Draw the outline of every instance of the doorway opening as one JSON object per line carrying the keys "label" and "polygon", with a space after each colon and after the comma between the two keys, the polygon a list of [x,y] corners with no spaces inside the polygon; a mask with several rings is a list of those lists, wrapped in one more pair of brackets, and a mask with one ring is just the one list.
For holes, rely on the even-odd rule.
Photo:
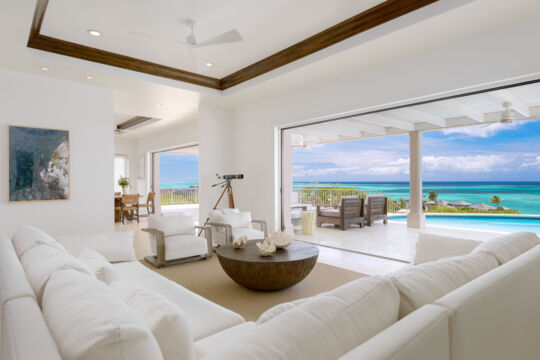
{"label": "doorway opening", "polygon": [[199,148],[197,144],[189,146],[171,149],[153,153],[152,156],[152,190],[156,195],[156,204],[159,212],[179,212],[191,215],[197,223],[199,216]]}

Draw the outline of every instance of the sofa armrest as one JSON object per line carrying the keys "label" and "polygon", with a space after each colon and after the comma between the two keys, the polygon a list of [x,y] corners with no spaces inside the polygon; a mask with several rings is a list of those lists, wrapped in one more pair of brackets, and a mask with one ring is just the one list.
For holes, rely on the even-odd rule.
{"label": "sofa armrest", "polygon": [[217,228],[224,228],[225,232],[225,243],[232,243],[232,226],[229,224],[220,223],[212,222],[208,222],[204,225]]}
{"label": "sofa armrest", "polygon": [[367,359],[420,360],[450,360],[449,321],[449,312],[441,307],[433,305],[426,305],[393,324],[370,339],[352,350],[339,360]]}
{"label": "sofa armrest", "polygon": [[261,232],[262,230],[263,232],[265,237],[269,236],[268,235],[267,228],[267,224],[265,220],[252,220],[251,222],[254,224],[259,224]]}
{"label": "sofa armrest", "polygon": [[201,226],[197,226],[195,228],[201,230],[199,231],[204,231],[206,240],[207,240],[207,247],[208,251],[207,254],[207,258],[213,257],[212,256],[213,251],[212,234],[212,230],[210,226],[206,226],[202,227]]}
{"label": "sofa armrest", "polygon": [[482,241],[444,236],[420,232],[416,246],[416,252],[414,262],[414,264],[419,264],[440,259],[440,258],[456,256],[469,254],[475,247],[479,245]]}
{"label": "sofa armrest", "polygon": [[166,260],[165,251],[165,237],[164,232],[156,229],[147,228],[143,228],[142,231],[147,232],[155,239],[156,243],[156,267],[161,267],[165,265],[165,258]]}

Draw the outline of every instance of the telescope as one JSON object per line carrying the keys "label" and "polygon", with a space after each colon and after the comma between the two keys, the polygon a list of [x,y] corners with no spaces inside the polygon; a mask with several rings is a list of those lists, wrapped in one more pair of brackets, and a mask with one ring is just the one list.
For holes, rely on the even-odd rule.
{"label": "telescope", "polygon": [[217,178],[220,179],[228,180],[237,179],[243,179],[244,177],[244,175],[243,174],[227,175],[220,175],[216,174]]}

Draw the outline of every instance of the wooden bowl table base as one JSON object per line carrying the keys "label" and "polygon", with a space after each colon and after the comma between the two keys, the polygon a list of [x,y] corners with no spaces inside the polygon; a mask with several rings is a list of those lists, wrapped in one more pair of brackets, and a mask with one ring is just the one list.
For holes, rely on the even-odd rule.
{"label": "wooden bowl table base", "polygon": [[215,250],[218,258],[223,269],[229,277],[239,284],[247,288],[263,291],[273,291],[285,289],[296,284],[305,278],[312,270],[317,260],[319,251],[317,247],[297,241],[293,241],[286,249],[277,249],[276,253],[271,256],[264,257],[259,254],[257,246],[254,242],[248,243],[243,249],[235,249],[230,245],[222,246]]}

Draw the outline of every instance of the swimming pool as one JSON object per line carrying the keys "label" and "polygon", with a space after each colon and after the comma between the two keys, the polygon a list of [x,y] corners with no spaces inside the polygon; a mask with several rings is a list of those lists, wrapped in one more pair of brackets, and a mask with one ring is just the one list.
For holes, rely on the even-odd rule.
{"label": "swimming pool", "polygon": [[[434,214],[426,214],[426,224],[429,225],[466,228],[480,230],[504,232],[529,231],[540,234],[540,216],[515,216],[493,215],[477,215],[471,216],[470,214],[456,215]],[[389,216],[389,220],[394,221],[406,222],[406,215]]]}

